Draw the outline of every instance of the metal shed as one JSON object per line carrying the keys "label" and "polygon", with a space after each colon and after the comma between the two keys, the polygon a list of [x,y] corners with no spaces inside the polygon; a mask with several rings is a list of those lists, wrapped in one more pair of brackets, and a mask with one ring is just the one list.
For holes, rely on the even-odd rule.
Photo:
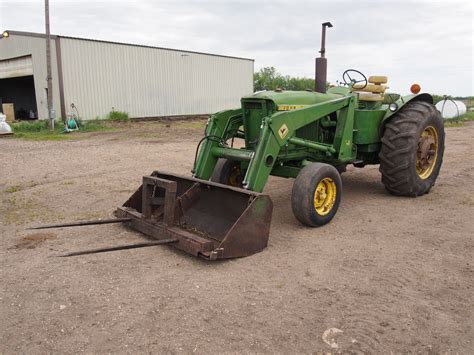
{"label": "metal shed", "polygon": [[[253,79],[254,59],[243,58],[173,49],[52,35],[51,46],[53,90],[53,106],[59,116],[65,117],[71,104],[75,104],[82,119],[92,119],[105,116],[113,109],[128,112],[130,117],[135,118],[174,116],[202,115],[238,106],[241,97],[253,91]],[[30,115],[32,110],[40,120],[47,118],[46,41],[44,34],[14,31],[9,31],[9,37],[0,40],[0,99],[4,102],[13,102],[17,113],[21,115]]]}

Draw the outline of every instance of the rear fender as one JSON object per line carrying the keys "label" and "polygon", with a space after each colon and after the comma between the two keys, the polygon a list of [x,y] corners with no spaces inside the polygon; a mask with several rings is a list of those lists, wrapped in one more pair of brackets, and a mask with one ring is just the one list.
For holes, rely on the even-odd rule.
{"label": "rear fender", "polygon": [[385,126],[391,119],[395,114],[402,110],[404,106],[411,102],[419,101],[423,101],[432,104],[434,103],[433,98],[430,94],[426,93],[420,93],[422,94],[412,95],[400,96],[400,98],[394,102],[399,106],[397,110],[393,112],[387,109],[386,113],[381,123],[380,130],[380,137],[382,137],[384,132]]}

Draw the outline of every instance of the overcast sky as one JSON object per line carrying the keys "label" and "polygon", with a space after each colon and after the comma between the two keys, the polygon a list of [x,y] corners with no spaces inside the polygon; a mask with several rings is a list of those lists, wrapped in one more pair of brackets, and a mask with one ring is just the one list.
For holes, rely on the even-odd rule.
{"label": "overcast sky", "polygon": [[[342,0],[322,1],[279,1],[275,0],[233,1],[163,1],[141,0],[128,1],[116,0],[50,0],[51,30],[54,34],[158,46],[251,58],[255,59],[255,70],[271,65],[284,75],[314,77],[314,58],[319,50],[321,23],[330,20],[334,26],[327,33],[328,80],[334,82],[341,79],[341,73],[348,68],[355,68],[369,75],[388,75],[390,90],[408,94],[411,83],[418,82],[425,92],[465,96],[474,94],[473,85],[473,1],[388,1],[378,0],[346,1]],[[36,32],[44,32],[44,0],[0,0],[0,31],[5,29]]]}

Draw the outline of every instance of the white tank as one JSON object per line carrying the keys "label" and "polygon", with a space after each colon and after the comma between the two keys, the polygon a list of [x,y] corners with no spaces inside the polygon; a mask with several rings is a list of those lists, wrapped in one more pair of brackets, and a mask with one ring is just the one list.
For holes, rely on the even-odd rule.
{"label": "white tank", "polygon": [[455,100],[451,100],[447,99],[449,100],[442,100],[435,105],[438,111],[440,111],[444,119],[456,118],[466,113],[466,107],[464,103],[460,101]]}
{"label": "white tank", "polygon": [[2,113],[0,113],[0,134],[7,134],[12,133],[12,130],[8,123],[6,121],[6,115],[5,115]]}

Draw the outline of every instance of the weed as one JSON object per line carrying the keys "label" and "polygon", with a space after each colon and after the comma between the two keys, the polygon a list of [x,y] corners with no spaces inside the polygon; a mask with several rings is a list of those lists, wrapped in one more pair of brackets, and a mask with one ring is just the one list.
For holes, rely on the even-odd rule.
{"label": "weed", "polygon": [[129,120],[129,116],[127,112],[113,110],[111,111],[110,111],[106,118],[109,120],[114,121],[127,121]]}
{"label": "weed", "polygon": [[23,188],[19,185],[14,185],[16,186],[12,186],[4,191],[7,193],[14,193],[19,191]]}

